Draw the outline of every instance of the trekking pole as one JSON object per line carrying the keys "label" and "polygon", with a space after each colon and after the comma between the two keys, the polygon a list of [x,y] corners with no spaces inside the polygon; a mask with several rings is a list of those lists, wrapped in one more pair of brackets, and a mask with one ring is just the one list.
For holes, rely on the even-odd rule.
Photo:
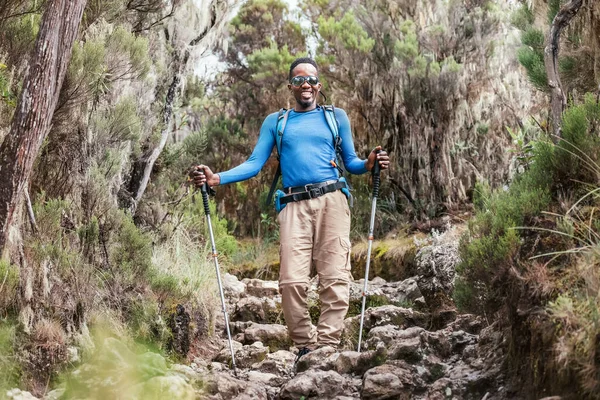
{"label": "trekking pole", "polygon": [[209,188],[207,183],[204,183],[201,187],[204,209],[207,219],[211,242],[212,248],[212,256],[214,260],[215,267],[222,307],[228,339],[232,360],[232,365],[235,376],[237,377],[237,373],[232,339],[230,331],[228,315],[226,310],[226,306],[223,287],[220,272],[217,255],[218,255],[216,248],[213,231],[210,214],[208,195]]}
{"label": "trekking pole", "polygon": [[[360,323],[358,344],[357,351],[359,354],[361,350],[362,334],[367,293],[369,270],[373,238],[374,227],[377,198],[379,193],[380,177],[380,166],[378,161],[376,158],[373,170],[373,191],[372,202],[368,240],[368,248],[365,273],[364,285],[362,293],[362,303]],[[378,155],[379,151],[376,152]]]}

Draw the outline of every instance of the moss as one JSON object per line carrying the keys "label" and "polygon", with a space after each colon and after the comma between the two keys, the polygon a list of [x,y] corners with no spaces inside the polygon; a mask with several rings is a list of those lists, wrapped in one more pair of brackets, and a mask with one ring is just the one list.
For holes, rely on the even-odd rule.
{"label": "moss", "polygon": [[443,377],[445,373],[445,369],[443,365],[441,364],[433,364],[429,369],[429,370],[431,377],[431,382],[435,382],[437,380]]}
{"label": "moss", "polygon": [[[366,298],[365,309],[377,307],[390,304],[389,300],[385,296],[381,295],[368,295]],[[346,318],[352,317],[361,314],[362,306],[362,297],[355,300],[350,301],[349,309]]]}

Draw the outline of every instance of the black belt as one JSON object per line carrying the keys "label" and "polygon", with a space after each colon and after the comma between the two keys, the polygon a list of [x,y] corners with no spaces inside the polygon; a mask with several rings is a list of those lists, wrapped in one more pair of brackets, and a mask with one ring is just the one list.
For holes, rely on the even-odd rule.
{"label": "black belt", "polygon": [[285,188],[284,192],[289,194],[280,198],[280,204],[285,204],[293,202],[311,199],[319,197],[325,194],[339,190],[347,186],[345,182],[335,181],[337,182],[329,183],[309,184],[309,185]]}

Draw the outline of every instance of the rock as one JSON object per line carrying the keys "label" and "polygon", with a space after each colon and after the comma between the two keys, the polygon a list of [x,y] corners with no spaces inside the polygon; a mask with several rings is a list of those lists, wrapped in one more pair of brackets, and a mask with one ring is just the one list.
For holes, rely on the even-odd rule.
{"label": "rock", "polygon": [[179,364],[172,364],[168,372],[172,375],[176,375],[180,376],[185,379],[188,383],[197,381],[199,377],[198,372],[190,366]]}
{"label": "rock", "polygon": [[345,396],[352,391],[352,385],[346,378],[334,371],[309,370],[295,376],[295,377],[284,384],[279,394],[280,400],[316,399],[320,399],[324,400],[331,399],[335,399],[339,396]]}
{"label": "rock", "polygon": [[[261,342],[256,342],[250,345],[245,345],[240,347],[234,348],[234,352],[236,361],[236,367],[241,368],[249,368],[254,364],[264,360],[269,352],[269,348],[264,346]],[[227,347],[220,352],[215,361],[230,365],[231,361],[231,350]]]}
{"label": "rock", "polygon": [[423,342],[427,344],[434,353],[438,356],[443,359],[450,356],[452,353],[452,346],[450,342],[448,337],[448,333],[444,331],[431,332],[423,331],[421,334]]}
{"label": "rock", "polygon": [[370,330],[367,339],[367,348],[376,348],[378,343],[382,343],[387,346],[399,341],[420,336],[421,332],[426,331],[420,327],[411,327],[403,330],[394,325],[385,325],[376,327]]}
{"label": "rock", "polygon": [[412,398],[414,385],[413,378],[413,373],[408,369],[394,365],[386,364],[370,369],[364,374],[363,381],[363,389],[361,394],[361,398],[366,400],[375,399],[386,399],[390,398],[401,400]]}
{"label": "rock", "polygon": [[174,375],[170,376],[155,376],[144,382],[135,386],[123,394],[123,398],[134,399],[173,399],[192,400],[196,398],[196,395],[191,385],[188,384],[183,377]]}
{"label": "rock", "polygon": [[386,305],[379,307],[371,308],[365,312],[365,319],[364,324],[367,329],[372,329],[373,327],[387,325],[395,325],[401,329],[405,329],[412,326],[427,326],[428,319],[426,314],[407,308],[399,307],[391,305]]}
{"label": "rock", "polygon": [[242,282],[239,281],[237,277],[229,273],[225,273],[222,277],[223,287],[225,295],[226,293],[226,298],[234,297],[238,297],[238,298],[246,292],[246,285]]}
{"label": "rock", "polygon": [[79,352],[77,347],[73,346],[69,346],[66,348],[67,354],[67,361],[72,364],[78,363],[80,360]]}
{"label": "rock", "polygon": [[[301,357],[296,366],[296,371],[299,373],[307,370],[312,368],[313,369],[329,370],[333,368],[333,364],[334,360],[337,356],[336,350],[330,346],[326,346],[316,349]],[[335,355],[335,357],[331,358],[332,355]]]}
{"label": "rock", "polygon": [[6,391],[6,395],[8,399],[19,400],[38,400],[38,398],[34,396],[29,392],[21,390],[17,388]]}
{"label": "rock", "polygon": [[456,227],[447,230],[442,234],[433,236],[430,245],[420,248],[416,255],[415,261],[416,265],[416,274],[418,277],[418,285],[420,290],[423,294],[428,305],[434,309],[440,308],[442,305],[440,299],[448,299],[454,287],[454,281],[456,273],[456,267],[460,260],[458,249],[459,238],[465,227]]}
{"label": "rock", "polygon": [[279,316],[280,312],[280,308],[274,300],[269,298],[260,298],[253,296],[248,296],[241,299],[236,303],[234,312],[232,318],[235,321],[251,321],[261,323],[271,323],[276,322],[276,320]]}
{"label": "rock", "polygon": [[252,370],[249,371],[247,376],[248,380],[252,382],[259,383],[265,386],[278,387],[282,386],[289,378],[270,373],[266,373]]}
{"label": "rock", "polygon": [[450,343],[452,347],[452,351],[455,353],[462,353],[463,349],[468,345],[472,345],[477,343],[478,339],[477,335],[473,335],[463,331],[455,331],[450,334]]}
{"label": "rock", "polygon": [[268,400],[266,388],[257,383],[244,381],[231,376],[229,373],[217,372],[207,378],[205,386],[205,393],[208,395],[201,397],[212,400]]}
{"label": "rock", "polygon": [[347,351],[340,353],[333,363],[336,371],[342,374],[354,374],[360,376],[362,376],[366,371],[383,364],[387,359],[387,348],[383,345],[379,345],[376,350],[370,350],[359,353],[355,351]]}
{"label": "rock", "polygon": [[189,351],[190,347],[190,316],[182,304],[177,304],[175,311],[168,317],[167,323],[172,335],[167,345],[169,349],[181,356],[185,357]]}
{"label": "rock", "polygon": [[273,298],[279,295],[279,285],[277,281],[265,281],[258,279],[250,279],[246,278],[241,281],[246,285],[246,295],[253,296],[261,298],[268,297]]}
{"label": "rock", "polygon": [[276,324],[259,324],[253,323],[244,332],[245,339],[244,344],[250,344],[259,341],[269,348],[271,352],[284,349],[288,349],[292,344],[288,336],[287,329],[285,326]]}
{"label": "rock", "polygon": [[410,363],[416,363],[420,361],[423,357],[423,351],[420,336],[413,336],[415,337],[406,338],[393,343],[391,347],[388,351],[390,359],[398,359],[406,361]]}
{"label": "rock", "polygon": [[[380,278],[375,278],[368,283],[368,296],[376,296],[383,297],[388,304],[403,305],[411,303],[419,303],[422,295],[418,286],[416,278],[412,277],[400,282],[387,282]],[[364,288],[364,278],[351,283],[350,288],[350,301],[355,302],[362,303],[362,292]]]}
{"label": "rock", "polygon": [[260,372],[274,374],[280,376],[289,376],[292,371],[296,356],[292,352],[284,350],[280,350],[276,352],[267,354],[266,359],[252,366],[252,370],[258,371]]}

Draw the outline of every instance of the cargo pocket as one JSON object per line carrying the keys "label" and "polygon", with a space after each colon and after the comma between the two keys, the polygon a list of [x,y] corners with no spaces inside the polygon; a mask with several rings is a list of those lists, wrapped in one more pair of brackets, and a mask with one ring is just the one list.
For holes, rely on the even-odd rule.
{"label": "cargo pocket", "polygon": [[339,237],[340,245],[342,251],[345,255],[344,260],[345,258],[345,263],[342,265],[340,265],[340,269],[347,275],[347,279],[353,280],[351,272],[351,264],[350,260],[351,250],[351,244],[348,238]]}

